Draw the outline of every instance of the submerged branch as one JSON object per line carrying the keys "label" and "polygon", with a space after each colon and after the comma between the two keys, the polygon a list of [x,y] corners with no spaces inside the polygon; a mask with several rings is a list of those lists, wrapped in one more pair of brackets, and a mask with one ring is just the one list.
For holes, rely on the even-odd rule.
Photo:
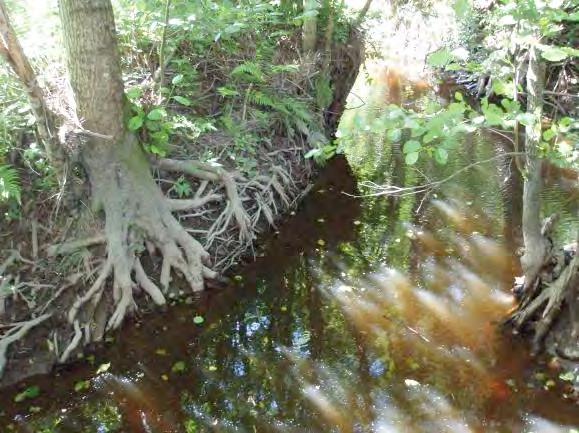
{"label": "submerged branch", "polygon": [[416,194],[433,190],[450,181],[465,172],[477,166],[488,163],[507,156],[521,156],[526,153],[520,152],[505,152],[503,154],[484,160],[470,164],[460,169],[443,179],[411,187],[401,187],[393,185],[379,185],[372,182],[362,182],[361,185],[379,191],[375,193],[359,195],[345,194],[357,198],[385,196],[402,196]]}

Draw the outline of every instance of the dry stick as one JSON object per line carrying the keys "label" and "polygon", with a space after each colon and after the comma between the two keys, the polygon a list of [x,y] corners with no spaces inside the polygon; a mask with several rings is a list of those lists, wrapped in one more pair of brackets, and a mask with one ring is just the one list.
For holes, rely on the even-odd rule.
{"label": "dry stick", "polygon": [[2,276],[5,272],[16,260],[19,256],[19,252],[17,250],[13,250],[9,256],[0,266],[0,276]]}
{"label": "dry stick", "polygon": [[7,360],[6,355],[7,350],[10,345],[15,342],[23,338],[31,329],[45,321],[52,316],[52,313],[48,313],[26,322],[21,323],[18,325],[19,329],[12,331],[7,335],[0,340],[0,377],[2,377]]}
{"label": "dry stick", "polygon": [[32,256],[34,260],[38,260],[38,227],[36,219],[33,219],[31,225],[32,247]]}

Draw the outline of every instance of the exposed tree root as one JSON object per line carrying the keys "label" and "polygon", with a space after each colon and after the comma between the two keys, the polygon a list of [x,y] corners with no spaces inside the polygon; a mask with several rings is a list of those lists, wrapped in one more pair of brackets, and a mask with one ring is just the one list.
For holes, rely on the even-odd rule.
{"label": "exposed tree root", "polygon": [[34,319],[24,322],[13,324],[13,327],[4,336],[0,338],[0,378],[2,375],[7,361],[6,354],[8,347],[15,342],[21,339],[33,328],[44,322],[52,316],[52,314],[45,314]]}
{"label": "exposed tree root", "polygon": [[202,180],[223,182],[228,200],[228,205],[224,219],[228,222],[232,215],[235,219],[239,229],[239,237],[240,241],[252,241],[254,237],[252,230],[250,228],[250,218],[244,208],[237,189],[237,185],[233,175],[220,167],[196,161],[191,161],[167,159],[156,160],[156,166],[160,169],[172,172],[178,172],[187,174]]}
{"label": "exposed tree root", "polygon": [[[127,315],[136,310],[135,291],[139,289],[148,295],[156,305],[165,305],[173,269],[183,276],[193,292],[204,289],[204,279],[214,279],[218,274],[210,269],[207,249],[212,242],[229,231],[230,221],[235,221],[239,232],[237,244],[245,249],[253,241],[260,214],[264,214],[271,224],[278,210],[272,193],[276,192],[284,206],[289,206],[292,201],[285,188],[293,182],[283,169],[274,167],[272,177],[261,176],[252,187],[250,182],[221,168],[198,162],[163,159],[154,163],[160,170],[183,173],[201,180],[201,184],[194,198],[177,200],[165,197],[150,175],[148,164],[129,139],[127,149],[136,154],[127,165],[117,162],[129,160],[122,157],[103,161],[103,155],[97,154],[94,159],[94,168],[89,174],[96,202],[106,213],[105,234],[52,246],[46,250],[49,255],[67,254],[75,250],[106,242],[107,258],[97,269],[90,288],[75,300],[66,317],[73,329],[69,342],[58,360],[63,363],[80,346],[83,334],[85,342],[101,340],[103,333],[94,330],[95,312],[106,295],[106,288],[112,283],[113,308],[106,323],[106,329],[111,330],[119,327]],[[224,201],[224,197],[227,203],[206,234],[205,248],[183,227],[173,213],[200,209],[211,203]],[[142,265],[140,257],[145,250],[152,254],[159,252],[162,259],[157,283],[148,275]],[[260,197],[254,197],[256,215],[251,219],[244,205],[254,188]],[[209,182],[221,184],[225,190],[225,197],[214,192],[204,193]],[[238,182],[242,185],[240,194]],[[239,248],[231,248],[233,253]]]}
{"label": "exposed tree root", "polygon": [[[562,327],[572,327],[569,334],[576,341],[567,341],[562,343],[570,346],[577,343],[577,323],[578,319],[575,315],[575,308],[578,301],[577,297],[579,284],[579,256],[575,250],[574,256],[570,262],[566,263],[565,254],[556,254],[551,252],[542,265],[533,275],[532,284],[528,285],[526,281],[522,283],[523,288],[522,298],[518,307],[505,323],[518,332],[525,330],[532,329],[533,333],[533,353],[538,353],[543,350],[546,337],[552,330],[557,319],[564,316],[570,318],[570,322]],[[561,315],[563,309],[568,309],[569,315]],[[544,227],[543,234],[551,231]]]}

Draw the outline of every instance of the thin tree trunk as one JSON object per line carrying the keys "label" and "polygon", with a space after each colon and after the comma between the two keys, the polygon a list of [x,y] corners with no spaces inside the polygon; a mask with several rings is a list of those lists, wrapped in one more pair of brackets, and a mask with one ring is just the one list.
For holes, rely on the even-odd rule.
{"label": "thin tree trunk", "polygon": [[[317,43],[317,16],[307,16],[304,18],[303,29],[302,50],[306,58],[311,58],[315,52]],[[308,14],[316,12],[318,9],[318,4],[317,0],[304,0],[304,14]]]}
{"label": "thin tree trunk", "polygon": [[61,180],[63,171],[63,161],[62,150],[58,144],[57,134],[55,133],[56,127],[56,115],[50,111],[46,103],[45,96],[37,81],[37,77],[31,65],[20,44],[10,21],[4,0],[0,0],[0,54],[11,67],[23,86],[28,96],[32,110],[36,120],[36,125],[39,136],[44,145],[47,158],[52,164],[57,173],[57,177]]}
{"label": "thin tree trunk", "polygon": [[535,121],[526,127],[525,147],[526,151],[526,178],[524,183],[523,200],[523,213],[522,222],[525,253],[521,259],[521,263],[525,277],[525,290],[527,291],[534,286],[547,255],[548,243],[541,231],[541,203],[540,194],[542,186],[541,169],[541,161],[538,152],[541,136],[541,119],[543,104],[543,95],[545,72],[545,66],[539,61],[536,47],[531,46],[529,54],[529,63],[527,73],[527,112],[534,115]]}

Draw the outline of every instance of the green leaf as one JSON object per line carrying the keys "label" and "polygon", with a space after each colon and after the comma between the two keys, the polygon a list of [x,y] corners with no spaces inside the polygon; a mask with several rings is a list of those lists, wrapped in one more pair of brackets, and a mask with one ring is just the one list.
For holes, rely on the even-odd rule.
{"label": "green leaf", "polygon": [[32,386],[27,388],[22,392],[18,394],[14,397],[14,401],[18,403],[28,399],[32,399],[38,397],[40,394],[40,388],[37,386]]}
{"label": "green leaf", "polygon": [[139,87],[133,87],[126,92],[126,96],[131,100],[135,100],[141,97],[142,93],[142,89]]}
{"label": "green leaf", "polygon": [[186,365],[184,361],[177,361],[172,367],[171,371],[174,373],[181,373],[185,371],[186,369]]}
{"label": "green leaf", "polygon": [[453,3],[453,8],[458,18],[464,18],[470,9],[470,4],[469,0],[455,0],[454,5]]}
{"label": "green leaf", "polygon": [[454,97],[456,101],[462,102],[464,99],[462,93],[458,92],[455,92],[455,93]]}
{"label": "green leaf", "polygon": [[130,131],[136,131],[142,127],[144,122],[144,118],[141,116],[135,116],[130,119],[128,123],[128,127]]}
{"label": "green leaf", "polygon": [[201,316],[198,315],[193,318],[193,322],[198,325],[200,325],[204,323],[205,319]]}
{"label": "green leaf", "polygon": [[447,163],[448,159],[448,152],[443,148],[440,147],[435,150],[434,156],[435,154],[435,159],[439,164],[443,165]]}
{"label": "green leaf", "polygon": [[75,383],[74,387],[74,391],[77,392],[88,390],[90,386],[90,382],[88,380],[84,380],[76,383]]}
{"label": "green leaf", "polygon": [[522,113],[518,115],[517,114],[516,119],[517,121],[526,126],[531,126],[534,124],[535,120],[535,116],[531,113]]}
{"label": "green leaf", "polygon": [[506,15],[499,19],[498,24],[502,26],[507,26],[514,25],[518,22],[517,21],[512,15]]}
{"label": "green leaf", "polygon": [[427,59],[428,66],[437,67],[442,67],[446,65],[451,62],[454,58],[451,52],[448,49],[444,48],[430,54]]}
{"label": "green leaf", "polygon": [[174,101],[175,100],[179,103],[186,106],[190,106],[192,105],[192,101],[187,98],[180,96],[173,96]]}
{"label": "green leaf", "polygon": [[103,373],[107,372],[110,368],[111,367],[111,363],[104,363],[99,366],[96,372],[97,375]]}
{"label": "green leaf", "polygon": [[147,118],[150,120],[154,121],[158,121],[162,119],[167,115],[166,111],[162,108],[155,108],[148,113]]}
{"label": "green leaf", "polygon": [[552,140],[557,134],[552,130],[554,129],[549,129],[543,132],[543,140],[548,141]]}
{"label": "green leaf", "polygon": [[415,140],[409,140],[404,144],[403,151],[406,154],[418,152],[421,148],[421,143]]}
{"label": "green leaf", "polygon": [[407,154],[405,160],[406,164],[410,165],[414,165],[418,160],[419,156],[419,152],[412,152]]}
{"label": "green leaf", "polygon": [[183,74],[179,74],[174,77],[173,76],[172,83],[173,85],[177,85],[182,82],[184,78]]}
{"label": "green leaf", "polygon": [[572,371],[568,371],[568,372],[560,374],[559,377],[561,380],[566,381],[573,382],[575,379],[574,373]]}
{"label": "green leaf", "polygon": [[559,47],[549,46],[544,46],[538,46],[542,51],[542,56],[545,60],[553,62],[557,62],[565,59],[570,55],[566,51]]}
{"label": "green leaf", "polygon": [[402,131],[399,129],[392,129],[387,132],[387,136],[388,140],[392,142],[396,142],[400,141],[402,135]]}

